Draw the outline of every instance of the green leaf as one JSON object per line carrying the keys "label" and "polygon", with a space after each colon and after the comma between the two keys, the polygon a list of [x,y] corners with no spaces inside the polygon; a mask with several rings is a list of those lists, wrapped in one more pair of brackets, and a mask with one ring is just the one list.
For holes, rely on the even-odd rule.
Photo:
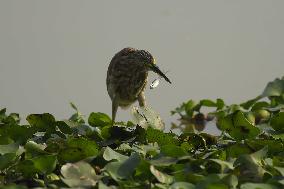
{"label": "green leaf", "polygon": [[232,121],[233,115],[231,114],[228,115],[224,117],[221,117],[218,119],[216,124],[218,128],[219,129],[223,131],[229,131],[227,132],[231,131],[234,126],[233,123],[233,119]]}
{"label": "green leaf", "polygon": [[155,168],[152,164],[150,167],[150,169],[151,173],[155,176],[158,181],[165,184],[170,184],[174,181],[173,177],[167,174],[163,173]]}
{"label": "green leaf", "polygon": [[48,182],[51,182],[60,180],[59,176],[53,173],[49,173],[51,174],[47,174],[46,177]]}
{"label": "green leaf", "polygon": [[280,132],[284,132],[284,112],[280,112],[278,113],[272,117],[270,123],[273,129],[275,129],[275,130]]}
{"label": "green leaf", "polygon": [[284,92],[284,80],[282,79],[278,79],[278,78],[273,81],[268,83],[262,94],[263,97],[277,96],[281,96]]}
{"label": "green leaf", "polygon": [[0,170],[4,170],[4,169],[9,167],[9,166],[13,165],[13,161],[14,163],[17,158],[16,153],[5,153],[4,155],[0,155]]}
{"label": "green leaf", "polygon": [[242,108],[243,107],[237,104],[233,104],[227,107],[229,108],[227,109],[228,113],[234,113],[240,111],[244,112],[244,109]]}
{"label": "green leaf", "polygon": [[126,161],[124,160],[128,159],[128,157],[119,153],[118,153],[110,148],[108,147],[107,146],[103,154],[103,158],[107,161],[115,160],[122,161]]}
{"label": "green leaf", "polygon": [[186,114],[188,117],[192,117],[193,115],[194,108],[196,107],[197,103],[192,100],[189,100],[185,105],[185,110]]}
{"label": "green leaf", "polygon": [[0,123],[7,117],[6,114],[6,108],[2,108],[4,109],[0,109]]}
{"label": "green leaf", "polygon": [[248,140],[245,142],[250,149],[259,150],[267,146],[268,147],[268,151],[269,155],[275,155],[284,151],[284,143],[279,140],[265,139],[255,139],[251,140]]}
{"label": "green leaf", "polygon": [[9,184],[9,185],[2,186],[1,189],[28,189],[26,186],[13,184]]}
{"label": "green leaf", "polygon": [[135,178],[136,178],[140,180],[144,180],[143,181],[151,178],[152,176],[152,175],[150,171],[150,163],[147,161],[141,158],[141,159],[135,170],[135,175],[134,173]]}
{"label": "green leaf", "polygon": [[265,147],[255,152],[250,155],[252,157],[260,164],[262,159],[263,159],[267,156],[268,150],[268,146],[265,146]]}
{"label": "green leaf", "polygon": [[242,184],[240,187],[240,189],[279,189],[278,187],[270,184],[260,183],[244,183],[246,184]]}
{"label": "green leaf", "polygon": [[283,167],[279,167],[275,166],[273,167],[271,167],[278,171],[281,176],[284,176],[284,168]]}
{"label": "green leaf", "polygon": [[156,142],[155,144],[151,145],[153,144],[143,145],[138,145],[132,146],[132,150],[134,150],[134,151],[144,155],[144,156],[151,155],[155,155],[159,153],[160,149],[160,148],[157,144]]}
{"label": "green leaf", "polygon": [[199,189],[229,189],[228,186],[222,183],[221,184],[221,179],[222,179],[227,175],[223,174],[211,174],[209,175],[208,175],[201,180],[201,181],[196,184],[196,188]]}
{"label": "green leaf", "polygon": [[70,106],[76,111],[78,111],[78,109],[74,103],[70,102]]}
{"label": "green leaf", "polygon": [[[79,124],[77,123],[82,124],[86,123],[85,122],[84,119],[84,115],[81,114],[76,106],[71,102],[70,101],[70,106],[77,112],[73,114],[69,119],[69,121]],[[67,124],[69,125],[68,122]]]}
{"label": "green leaf", "polygon": [[53,132],[55,131],[56,123],[55,119],[52,114],[47,113],[43,113],[45,114],[33,114],[29,115],[26,119],[29,123],[31,126],[35,127],[41,132]]}
{"label": "green leaf", "polygon": [[123,175],[123,178],[129,178],[134,172],[136,167],[137,167],[140,162],[140,157],[138,153],[133,153],[129,158],[122,163],[118,170],[118,174],[121,175]]}
{"label": "green leaf", "polygon": [[117,187],[115,186],[108,186],[101,181],[99,181],[98,188],[99,189],[117,189]]}
{"label": "green leaf", "polygon": [[10,153],[14,153],[18,151],[19,149],[19,144],[15,143],[11,143],[11,144],[4,145],[0,145],[0,154],[5,155],[3,154]]}
{"label": "green leaf", "polygon": [[275,139],[282,139],[280,140],[284,141],[284,133],[280,133],[282,134],[276,134],[270,135]]}
{"label": "green leaf", "polygon": [[187,152],[182,148],[178,146],[174,145],[170,145],[172,144],[168,145],[161,146],[161,151],[164,155],[172,157],[178,157],[187,155]]}
{"label": "green leaf", "polygon": [[104,168],[105,171],[110,174],[111,177],[115,180],[119,180],[128,178],[134,173],[135,169],[138,165],[140,161],[140,157],[137,153],[133,153],[129,158],[124,161],[120,161],[112,162],[108,163]]}
{"label": "green leaf", "polygon": [[112,124],[112,120],[111,119],[107,114],[99,112],[95,113],[96,112],[93,112],[89,115],[88,122],[91,126],[97,127],[101,127],[108,126]]}
{"label": "green leaf", "polygon": [[176,182],[172,184],[169,188],[170,189],[195,189],[195,186],[193,184],[186,182]]}
{"label": "green leaf", "polygon": [[226,148],[226,151],[229,156],[233,158],[237,158],[239,156],[243,154],[249,154],[253,151],[246,145],[237,143],[232,145],[231,145]]}
{"label": "green leaf", "polygon": [[105,170],[114,180],[119,181],[119,180],[124,178],[123,175],[119,175],[118,172],[119,167],[121,166],[122,162],[111,162],[109,163],[105,166],[103,170]]}
{"label": "green leaf", "polygon": [[215,102],[209,99],[204,99],[200,101],[200,105],[202,106],[211,107],[216,107],[217,105]]}
{"label": "green leaf", "polygon": [[94,187],[100,178],[100,177],[97,176],[95,171],[91,165],[85,162],[79,162],[72,164],[73,163],[68,163],[62,166],[61,170],[61,174],[63,175],[62,181],[70,187]]}
{"label": "green leaf", "polygon": [[36,132],[35,129],[30,127],[26,125],[21,126],[16,124],[11,124],[9,125],[5,125],[0,127],[0,135],[2,136],[6,136],[13,140],[15,142],[22,144],[26,143],[27,140],[32,137],[35,132]]}
{"label": "green leaf", "polygon": [[155,158],[149,161],[149,163],[155,166],[169,166],[177,163],[178,159],[176,158],[165,156],[162,156]]}
{"label": "green leaf", "polygon": [[266,157],[268,149],[267,147],[264,148],[250,155],[246,154],[239,156],[235,162],[234,161],[234,165],[240,172],[240,177],[239,175],[240,182],[246,182],[250,181],[257,182],[261,182],[263,178],[265,171],[263,167],[262,166],[262,160]]}
{"label": "green leaf", "polygon": [[68,120],[72,122],[74,122],[78,124],[84,124],[85,123],[84,116],[85,115],[83,115],[79,112],[77,112],[73,114]]}
{"label": "green leaf", "polygon": [[16,167],[18,172],[23,174],[26,177],[32,177],[37,173],[45,174],[50,173],[55,169],[57,161],[55,155],[42,155],[44,156],[39,156],[32,159],[25,160],[18,163]]}
{"label": "green leaf", "polygon": [[65,162],[75,162],[84,159],[88,157],[92,157],[98,155],[99,152],[97,144],[94,141],[83,138],[69,138],[67,141],[66,147],[61,150],[60,151],[58,155],[59,160]]}
{"label": "green leaf", "polygon": [[[179,137],[179,140],[185,142],[186,142],[191,146],[187,146],[189,150],[190,149],[192,148],[196,149],[203,148],[207,148],[207,144],[204,133],[198,134],[188,132],[184,132],[186,133],[182,133]],[[209,138],[209,135],[208,136]],[[184,147],[184,144],[183,145]]]}
{"label": "green leaf", "polygon": [[77,124],[76,123],[71,121],[72,120],[64,120],[62,121],[57,121],[56,124],[61,132],[65,134],[72,134],[72,129],[70,128],[77,126]]}
{"label": "green leaf", "polygon": [[182,112],[185,111],[185,103],[184,103],[178,107],[174,108],[176,109],[171,111],[171,115],[177,114],[181,115]]}
{"label": "green leaf", "polygon": [[100,133],[102,138],[107,139],[111,137],[111,133],[110,132],[112,128],[111,124],[110,126],[105,126],[101,128],[101,133]]}
{"label": "green leaf", "polygon": [[78,125],[73,128],[72,129],[73,136],[74,134],[88,137],[92,138],[94,135],[98,135],[96,136],[100,138],[102,137],[98,136],[99,134],[96,132],[94,127],[88,125],[82,124],[80,124]]}
{"label": "green leaf", "polygon": [[[208,171],[209,169],[210,173],[216,172],[217,173],[225,173],[229,171],[234,169],[233,163],[227,161],[223,161],[218,159],[209,159],[207,163]],[[214,172],[210,171],[210,169],[214,169]],[[217,167],[215,166],[218,165]]]}
{"label": "green leaf", "polygon": [[1,119],[1,122],[8,124],[19,124],[20,122],[20,118],[18,113],[12,113],[8,116],[7,116],[4,114]]}
{"label": "green leaf", "polygon": [[241,106],[245,109],[248,109],[252,107],[256,102],[262,98],[262,96],[257,96],[256,98],[249,100],[239,105]]}
{"label": "green leaf", "polygon": [[32,177],[37,173],[40,171],[36,169],[34,165],[34,162],[31,160],[25,160],[23,161],[22,161],[18,163],[16,168],[17,172],[23,174],[23,176],[28,178]]}
{"label": "green leaf", "polygon": [[221,99],[217,98],[219,99],[216,100],[217,110],[223,109],[225,105],[225,102]]}
{"label": "green leaf", "polygon": [[164,133],[161,131],[156,129],[150,128],[149,127],[146,131],[146,138],[150,144],[151,143],[157,142],[160,146],[170,144],[176,145],[178,144],[178,140],[176,139],[174,134],[170,133]]}
{"label": "green leaf", "polygon": [[251,123],[250,123],[241,111],[236,111],[235,113],[227,115],[226,117],[222,118],[219,119],[218,123],[218,127],[219,129],[227,131],[230,136],[237,140],[250,139],[255,138],[259,133],[260,135],[260,129],[256,127]]}
{"label": "green leaf", "polygon": [[233,174],[229,174],[222,178],[222,182],[226,184],[228,186],[229,186],[230,189],[237,189],[238,184],[238,180],[237,176],[236,176]]}
{"label": "green leaf", "polygon": [[41,173],[46,174],[50,173],[55,169],[57,161],[57,159],[55,155],[43,155],[36,157],[31,160],[35,163],[34,164],[35,168],[41,172]]}
{"label": "green leaf", "polygon": [[252,106],[251,111],[253,111],[260,110],[264,108],[269,107],[269,103],[265,101],[259,101],[261,102],[257,102]]}
{"label": "green leaf", "polygon": [[47,153],[45,150],[44,152],[45,146],[41,144],[37,144],[37,143],[33,141],[29,141],[25,144],[25,148],[26,152],[25,154],[26,158],[32,158],[39,155],[47,154]]}

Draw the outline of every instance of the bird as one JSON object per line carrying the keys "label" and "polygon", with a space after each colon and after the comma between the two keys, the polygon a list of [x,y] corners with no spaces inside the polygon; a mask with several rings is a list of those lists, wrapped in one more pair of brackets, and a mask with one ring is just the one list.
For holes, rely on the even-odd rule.
{"label": "bird", "polygon": [[156,64],[155,58],[146,50],[141,50],[134,48],[130,47],[126,47],[121,50],[114,55],[109,64],[107,72],[107,76],[106,80],[107,90],[112,102],[112,124],[114,124],[118,108],[119,106],[123,109],[127,108],[138,100],[140,107],[146,107],[146,101],[144,91],[147,83],[148,73],[150,71],[152,71],[163,77],[167,82],[172,83],[169,79],[159,68]]}

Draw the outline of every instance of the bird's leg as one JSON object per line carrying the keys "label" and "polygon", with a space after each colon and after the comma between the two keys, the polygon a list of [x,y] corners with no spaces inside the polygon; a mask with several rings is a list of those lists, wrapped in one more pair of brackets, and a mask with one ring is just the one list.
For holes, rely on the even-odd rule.
{"label": "bird's leg", "polygon": [[112,102],[112,125],[114,125],[117,111],[118,107],[118,102],[116,98],[114,98]]}
{"label": "bird's leg", "polygon": [[141,92],[138,97],[139,106],[141,107],[145,107],[146,106],[146,102],[144,92]]}

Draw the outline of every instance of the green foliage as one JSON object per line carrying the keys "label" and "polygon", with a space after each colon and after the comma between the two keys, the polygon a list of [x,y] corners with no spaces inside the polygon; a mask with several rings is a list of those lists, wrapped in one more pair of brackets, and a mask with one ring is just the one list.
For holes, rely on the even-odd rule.
{"label": "green foliage", "polygon": [[111,125],[112,122],[110,117],[106,114],[99,112],[96,113],[92,112],[89,117],[88,119],[88,123],[92,126],[99,127],[103,127],[109,125]]}
{"label": "green foliage", "polygon": [[280,132],[284,132],[284,112],[280,112],[276,114],[271,118],[271,122],[270,123],[273,129]]}
{"label": "green foliage", "polygon": [[157,130],[152,128],[148,128],[146,131],[146,138],[149,143],[157,142],[160,146],[162,145],[171,144],[177,145],[178,141],[175,137],[176,137],[175,134],[171,133],[165,133],[159,130]]}
{"label": "green foliage", "polygon": [[96,142],[93,141],[82,137],[80,138],[73,138],[71,137],[67,139],[68,140],[64,143],[64,147],[63,148],[59,150],[58,157],[61,162],[75,162],[84,159],[88,157],[96,156],[98,153],[98,147],[96,143]]}
{"label": "green foliage", "polygon": [[226,131],[230,136],[237,140],[252,139],[256,137],[260,133],[260,129],[254,126],[245,116],[241,111],[237,110],[235,112],[219,119],[218,122],[219,129]]}
{"label": "green foliage", "polygon": [[[256,97],[243,103],[228,105],[221,99],[214,100],[204,99],[199,101],[187,100],[170,113],[179,115],[178,122],[172,124],[173,132],[164,132],[162,120],[154,118],[159,115],[149,108],[135,114],[137,120],[125,122],[117,122],[113,127],[110,117],[102,112],[91,113],[87,119],[82,115],[74,104],[70,106],[76,111],[69,119],[59,120],[49,113],[39,114],[32,114],[26,117],[28,124],[21,125],[19,114],[13,113],[8,114],[5,109],[0,109],[0,188],[110,188],[146,188],[195,189],[239,189],[256,188],[271,189],[284,188],[284,79],[277,79],[267,85],[263,93]],[[215,125],[220,129],[220,135],[216,136],[202,132],[205,127]]]}

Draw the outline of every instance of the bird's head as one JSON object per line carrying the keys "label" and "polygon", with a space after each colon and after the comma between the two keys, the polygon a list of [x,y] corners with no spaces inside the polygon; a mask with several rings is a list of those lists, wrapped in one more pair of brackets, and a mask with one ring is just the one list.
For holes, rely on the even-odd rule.
{"label": "bird's head", "polygon": [[158,74],[162,77],[168,82],[171,83],[171,82],[168,78],[159,68],[156,64],[156,62],[154,58],[148,51],[143,50],[139,50],[134,53],[137,55],[135,55],[139,60],[139,62],[142,62],[145,66],[147,70],[152,71]]}

